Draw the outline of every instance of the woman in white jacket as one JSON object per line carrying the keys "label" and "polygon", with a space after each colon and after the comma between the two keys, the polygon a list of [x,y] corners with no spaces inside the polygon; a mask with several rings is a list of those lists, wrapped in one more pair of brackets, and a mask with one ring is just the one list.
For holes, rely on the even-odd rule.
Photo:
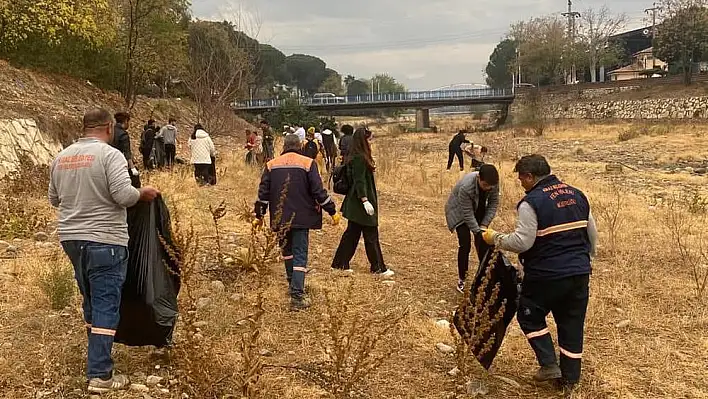
{"label": "woman in white jacket", "polygon": [[216,155],[216,152],[214,144],[208,133],[203,128],[200,124],[195,125],[193,134],[188,142],[191,152],[191,162],[194,166],[196,180],[201,185],[209,184],[211,180],[210,172],[212,160]]}

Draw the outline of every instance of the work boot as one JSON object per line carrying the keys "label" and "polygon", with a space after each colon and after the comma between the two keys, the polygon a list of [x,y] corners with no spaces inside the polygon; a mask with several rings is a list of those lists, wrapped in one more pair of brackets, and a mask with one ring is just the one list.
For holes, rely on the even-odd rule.
{"label": "work boot", "polygon": [[291,298],[290,309],[292,311],[303,311],[308,309],[311,307],[311,303],[309,299],[304,297],[300,298],[293,297]]}
{"label": "work boot", "polygon": [[560,380],[556,380],[558,385],[557,385],[562,394],[564,399],[569,399],[573,397],[573,393],[576,391],[578,384],[575,382],[570,382],[563,379],[558,379]]}
{"label": "work boot", "polygon": [[562,374],[559,366],[554,364],[549,366],[541,366],[537,372],[534,376],[534,380],[538,382],[542,382],[561,379]]}
{"label": "work boot", "polygon": [[129,380],[127,376],[121,375],[114,375],[109,379],[105,380],[101,378],[91,378],[88,385],[88,391],[94,393],[105,393],[111,391],[122,390],[127,389],[129,385]]}

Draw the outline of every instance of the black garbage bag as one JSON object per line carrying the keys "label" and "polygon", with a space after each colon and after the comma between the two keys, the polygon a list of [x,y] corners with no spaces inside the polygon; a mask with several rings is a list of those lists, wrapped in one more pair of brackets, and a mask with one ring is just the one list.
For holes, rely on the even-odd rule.
{"label": "black garbage bag", "polygon": [[114,341],[129,346],[144,346],[151,345],[162,348],[171,344],[173,331],[178,315],[177,297],[180,287],[179,266],[168,254],[160,239],[161,238],[173,249],[169,211],[161,196],[149,203],[141,202],[128,209],[129,245],[129,262],[127,275],[122,294],[119,324]]}
{"label": "black garbage bag", "polygon": [[[481,311],[474,311],[475,293],[479,292],[486,275],[490,272],[490,279],[484,291],[484,298],[489,314],[494,315],[500,312],[502,305],[504,305],[504,311],[501,318],[497,319],[486,332],[482,333],[478,342],[471,349],[476,358],[485,369],[489,369],[501,346],[508,326],[513,319],[517,311],[520,288],[516,269],[502,253],[497,253],[492,246],[487,252],[477,271],[474,282],[471,288],[470,301],[468,307],[462,307],[453,315],[453,324],[462,337],[474,331],[482,331],[486,329],[478,327],[486,323],[482,316],[476,320],[472,317],[461,317],[462,314],[472,315]],[[494,288],[499,285],[499,292],[495,301],[489,304]],[[487,316],[487,323],[491,321]],[[491,338],[493,342],[489,345]]]}

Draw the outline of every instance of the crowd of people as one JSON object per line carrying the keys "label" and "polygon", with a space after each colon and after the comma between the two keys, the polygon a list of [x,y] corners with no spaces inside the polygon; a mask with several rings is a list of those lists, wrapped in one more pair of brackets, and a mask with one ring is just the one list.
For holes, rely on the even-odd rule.
{"label": "crowd of people", "polygon": [[[515,171],[526,194],[519,203],[516,230],[506,235],[490,229],[499,208],[501,178],[495,166],[478,159],[488,152],[481,146],[478,154],[472,146],[474,171],[462,177],[452,190],[445,206],[446,225],[458,238],[458,279],[454,288],[464,291],[473,241],[479,261],[492,248],[518,253],[524,273],[517,319],[537,358],[540,367],[535,377],[538,381],[557,381],[567,387],[579,382],[583,347],[583,330],[588,300],[591,260],[595,252],[597,233],[588,200],[581,191],[564,183],[554,176],[546,159],[539,155],[524,156],[516,164]],[[122,286],[126,277],[128,261],[128,232],[126,209],[141,201],[151,201],[161,194],[156,188],[140,186],[139,173],[132,156],[129,135],[130,115],[125,113],[112,115],[103,109],[93,109],[84,115],[82,137],[58,155],[50,167],[49,201],[59,209],[59,235],[63,248],[74,266],[77,283],[84,299],[83,307],[88,333],[88,391],[98,393],[127,388],[128,378],[113,373],[111,350],[118,323]],[[388,278],[395,274],[385,263],[379,239],[380,206],[376,183],[376,163],[371,150],[372,132],[365,127],[341,126],[341,133],[328,129],[286,127],[282,154],[275,156],[273,132],[264,120],[260,132],[248,132],[246,147],[248,162],[264,164],[255,209],[254,228],[261,228],[266,213],[270,212],[270,228],[282,237],[281,245],[291,309],[298,312],[311,306],[305,290],[305,279],[309,269],[308,252],[310,231],[323,227],[322,211],[328,212],[336,226],[344,216],[348,223],[332,259],[331,269],[352,274],[351,262],[362,235],[371,273]],[[175,119],[162,128],[149,120],[144,129],[140,147],[145,167],[160,167],[158,146],[164,146],[165,167],[174,166],[178,132]],[[196,179],[202,184],[215,184],[216,147],[202,125],[196,125],[188,141]],[[334,200],[325,187],[320,173],[323,168],[339,171],[339,187],[346,187],[340,217]],[[461,152],[470,145],[461,131],[450,144],[450,163],[457,155],[463,170]],[[545,320],[548,313],[553,313],[558,329],[559,361]]]}

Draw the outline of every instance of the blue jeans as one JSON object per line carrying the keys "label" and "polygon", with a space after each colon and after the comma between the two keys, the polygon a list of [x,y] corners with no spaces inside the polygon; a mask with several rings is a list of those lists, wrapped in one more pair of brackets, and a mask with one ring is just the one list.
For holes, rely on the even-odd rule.
{"label": "blue jeans", "polygon": [[291,297],[295,299],[302,299],[305,294],[305,276],[307,272],[309,237],[309,229],[291,229],[286,235],[282,244],[283,256],[285,264],[287,278],[289,285],[289,292]]}
{"label": "blue jeans", "polygon": [[128,249],[123,246],[110,245],[86,241],[67,241],[62,243],[65,252],[72,262],[79,289],[83,297],[83,310],[85,322],[89,330],[87,372],[87,378],[108,377],[112,374],[113,364],[111,353],[114,337],[118,324],[122,289],[126,278],[128,259]]}

